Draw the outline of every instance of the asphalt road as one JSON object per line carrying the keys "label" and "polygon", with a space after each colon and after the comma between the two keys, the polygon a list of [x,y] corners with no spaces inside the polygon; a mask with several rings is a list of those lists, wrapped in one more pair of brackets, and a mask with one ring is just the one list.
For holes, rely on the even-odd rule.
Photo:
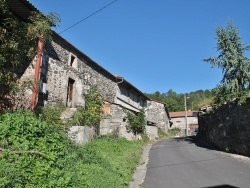
{"label": "asphalt road", "polygon": [[233,188],[237,187],[244,188],[250,188],[250,159],[242,156],[228,154],[217,151],[209,145],[193,137],[189,137],[185,138],[176,138],[163,140],[154,144],[150,150],[146,176],[142,188],[211,188],[220,187]]}

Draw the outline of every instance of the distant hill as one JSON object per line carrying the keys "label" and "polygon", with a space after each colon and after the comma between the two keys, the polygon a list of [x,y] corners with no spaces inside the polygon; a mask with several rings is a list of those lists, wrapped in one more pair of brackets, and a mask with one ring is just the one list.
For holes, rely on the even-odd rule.
{"label": "distant hill", "polygon": [[[147,93],[145,93],[148,97],[156,100],[164,102],[167,104],[169,111],[173,112],[178,111],[183,111],[184,109],[184,94],[178,94],[174,91],[171,89],[164,93],[160,93],[159,91],[155,91],[157,92],[151,94]],[[187,93],[186,92],[187,100],[187,110],[199,110],[199,108],[203,106],[212,104],[213,98],[213,90],[196,90],[198,91]]]}

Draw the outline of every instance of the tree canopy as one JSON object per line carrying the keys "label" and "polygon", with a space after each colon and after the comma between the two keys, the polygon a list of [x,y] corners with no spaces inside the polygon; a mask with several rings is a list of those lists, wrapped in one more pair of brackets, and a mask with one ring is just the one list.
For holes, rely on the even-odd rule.
{"label": "tree canopy", "polygon": [[[148,97],[162,102],[166,103],[169,111],[173,112],[178,111],[184,111],[184,96],[185,94],[178,94],[174,91],[171,89],[164,93],[159,93],[161,92],[157,91],[154,93],[150,94],[146,94]],[[187,109],[190,110],[197,110],[201,107],[206,105],[210,105],[212,102],[213,94],[213,90],[196,90],[198,91],[187,93],[186,94],[187,97],[188,95],[187,104]]]}
{"label": "tree canopy", "polygon": [[241,39],[236,28],[233,25],[230,21],[225,29],[220,27],[216,28],[217,40],[217,50],[219,53],[217,57],[210,57],[203,60],[209,63],[214,67],[218,67],[221,68],[223,73],[223,77],[220,84],[216,88],[216,94],[214,100],[214,104],[221,104],[225,102],[234,98],[243,97],[248,96],[249,90],[250,74],[249,76],[250,66],[250,59],[245,56],[245,51],[249,49],[249,46],[244,45],[241,41]]}
{"label": "tree canopy", "polygon": [[27,22],[16,17],[12,12],[8,5],[6,0],[0,0],[0,19],[1,17],[0,31],[0,88],[4,88],[0,90],[0,108],[5,105],[9,103],[7,95],[14,91],[17,85],[17,81],[31,61],[35,56],[37,49],[37,42],[38,38],[42,33],[44,36],[44,42],[51,40],[51,26],[55,26],[59,21],[59,17],[55,14],[51,12],[47,17],[38,12],[32,12],[32,15],[29,17]]}

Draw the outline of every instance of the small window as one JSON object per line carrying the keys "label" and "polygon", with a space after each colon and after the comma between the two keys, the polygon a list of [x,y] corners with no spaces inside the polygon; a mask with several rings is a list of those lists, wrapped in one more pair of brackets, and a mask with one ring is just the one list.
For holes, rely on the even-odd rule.
{"label": "small window", "polygon": [[71,54],[70,56],[69,65],[74,68],[77,68],[77,58],[73,55]]}
{"label": "small window", "polygon": [[71,55],[70,63],[70,67],[71,65],[72,67],[75,60],[75,57]]}

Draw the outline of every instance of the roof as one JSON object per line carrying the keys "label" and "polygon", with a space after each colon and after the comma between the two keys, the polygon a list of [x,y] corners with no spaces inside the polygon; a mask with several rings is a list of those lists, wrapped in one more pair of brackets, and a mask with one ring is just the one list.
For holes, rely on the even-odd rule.
{"label": "roof", "polygon": [[163,104],[165,107],[166,103],[161,101],[160,101],[150,98],[150,100],[155,102]]}
{"label": "roof", "polygon": [[[171,118],[181,117],[185,117],[186,113],[185,111],[181,111],[177,112],[171,112],[169,113]],[[198,115],[198,111],[187,111],[187,117],[197,117]]]}
{"label": "roof", "polygon": [[140,96],[147,100],[150,100],[150,98],[148,97],[138,89],[122,77],[117,75],[112,75],[117,79],[121,79],[116,83],[120,84],[125,85],[127,88],[132,90],[140,94]]}
{"label": "roof", "polygon": [[15,15],[24,20],[28,21],[29,16],[31,16],[32,11],[40,12],[39,10],[32,5],[29,1],[25,0],[7,0],[7,3],[10,8],[10,9]]}

